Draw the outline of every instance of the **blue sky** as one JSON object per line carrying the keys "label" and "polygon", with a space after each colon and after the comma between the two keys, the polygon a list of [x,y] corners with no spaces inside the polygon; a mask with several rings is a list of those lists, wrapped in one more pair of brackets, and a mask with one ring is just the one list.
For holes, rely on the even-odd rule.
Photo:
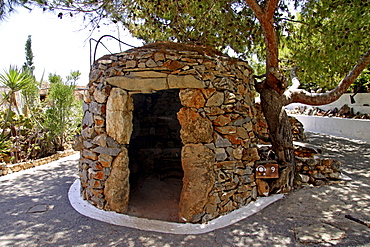
{"label": "blue sky", "polygon": [[[92,33],[86,28],[81,17],[72,17],[66,16],[60,19],[54,13],[44,12],[40,9],[35,9],[31,11],[23,8],[19,8],[16,13],[11,14],[5,21],[0,22],[0,69],[1,73],[11,65],[16,65],[20,68],[25,61],[25,45],[28,35],[32,35],[32,48],[34,56],[35,74],[38,81],[45,74],[44,79],[46,79],[49,73],[55,73],[60,75],[64,78],[69,74],[71,70],[78,70],[82,73],[81,78],[78,82],[79,86],[88,84],[89,63],[90,57],[89,38],[99,39],[103,35],[107,34],[118,37],[117,26],[115,25],[103,26]],[[131,37],[128,32],[120,28],[120,39],[125,42],[137,46],[141,46],[141,42]],[[118,43],[104,38],[103,42],[109,49],[112,53],[120,52]],[[97,58],[110,53],[99,45],[97,52]],[[128,47],[123,46],[122,50],[128,49]]]}

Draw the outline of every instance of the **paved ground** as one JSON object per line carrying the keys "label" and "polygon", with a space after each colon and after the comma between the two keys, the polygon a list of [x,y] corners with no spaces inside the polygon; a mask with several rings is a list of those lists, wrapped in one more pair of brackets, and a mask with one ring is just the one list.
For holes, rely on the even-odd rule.
{"label": "paved ground", "polygon": [[[284,198],[256,214],[231,226],[205,234],[195,235],[174,235],[149,232],[111,225],[85,217],[76,212],[69,204],[67,193],[70,186],[77,177],[76,161],[68,157],[59,162],[5,176],[0,178],[0,246],[158,246],[331,246],[335,243],[339,246],[370,246],[370,228],[345,218],[346,213],[361,219],[370,220],[370,144],[363,142],[327,136],[319,134],[308,133],[308,142],[322,146],[326,156],[334,157],[345,163],[344,172],[354,180],[343,184],[336,184],[319,187],[306,187],[288,195]],[[297,238],[307,234],[303,230],[309,230],[312,236],[307,238],[307,243],[299,242]],[[329,241],[331,237],[339,235],[345,237],[337,241]],[[327,228],[327,234],[322,234]]]}

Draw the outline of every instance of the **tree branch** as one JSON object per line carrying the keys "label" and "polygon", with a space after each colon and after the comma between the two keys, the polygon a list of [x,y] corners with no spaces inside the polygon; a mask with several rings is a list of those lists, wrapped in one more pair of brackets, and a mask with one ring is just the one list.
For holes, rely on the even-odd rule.
{"label": "tree branch", "polygon": [[265,10],[265,18],[268,20],[272,19],[275,11],[278,5],[279,1],[280,0],[270,0],[266,3]]}
{"label": "tree branch", "polygon": [[245,0],[245,1],[248,5],[253,11],[256,15],[256,17],[260,20],[264,18],[264,15],[263,10],[259,4],[258,4],[256,0]]}
{"label": "tree branch", "polygon": [[341,81],[337,86],[337,87],[330,91],[326,93],[310,93],[305,90],[300,89],[296,88],[291,88],[284,93],[286,96],[286,102],[283,103],[286,105],[292,103],[301,103],[311,105],[323,105],[331,103],[335,101],[344,93],[360,74],[370,63],[370,48],[359,60],[357,64],[353,68]]}

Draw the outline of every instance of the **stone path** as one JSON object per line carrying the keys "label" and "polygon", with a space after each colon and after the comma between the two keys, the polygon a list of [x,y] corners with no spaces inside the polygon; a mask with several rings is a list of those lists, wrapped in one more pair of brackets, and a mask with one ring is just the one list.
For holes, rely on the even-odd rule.
{"label": "stone path", "polygon": [[307,187],[290,194],[256,214],[231,226],[208,233],[196,235],[177,235],[149,232],[122,227],[112,225],[88,218],[76,212],[70,205],[68,199],[68,189],[77,177],[77,163],[73,156],[64,158],[57,162],[4,176],[0,178],[0,246],[185,246],[319,246],[370,246],[370,230],[365,226],[343,217],[347,214],[360,219],[370,220],[370,144],[362,142],[312,133],[308,133],[308,142],[322,146],[326,156],[338,159],[344,162],[344,172],[354,180],[343,184],[335,184],[318,187]]}

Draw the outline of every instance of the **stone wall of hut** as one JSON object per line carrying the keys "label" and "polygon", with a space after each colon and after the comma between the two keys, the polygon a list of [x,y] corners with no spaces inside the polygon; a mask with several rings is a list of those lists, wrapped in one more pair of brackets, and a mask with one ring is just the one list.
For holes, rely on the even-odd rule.
{"label": "stone wall of hut", "polygon": [[180,135],[182,144],[181,151],[181,161],[184,174],[180,202],[179,219],[184,222],[206,222],[243,206],[257,198],[257,191],[254,173],[255,161],[259,159],[257,148],[257,139],[254,134],[257,130],[257,111],[254,105],[254,88],[251,80],[252,70],[246,62],[223,55],[210,54],[205,50],[184,46],[174,48],[164,46],[152,48],[148,47],[137,48],[118,54],[106,56],[96,61],[91,70],[89,88],[84,97],[84,112],[82,136],[83,140],[83,148],[79,165],[79,174],[83,197],[98,208],[123,213],[127,210],[130,188],[129,178],[130,174],[128,148],[133,133],[133,112],[135,108],[133,101],[133,94],[147,94],[174,89],[178,90],[181,107],[177,114],[177,118],[181,126]]}

